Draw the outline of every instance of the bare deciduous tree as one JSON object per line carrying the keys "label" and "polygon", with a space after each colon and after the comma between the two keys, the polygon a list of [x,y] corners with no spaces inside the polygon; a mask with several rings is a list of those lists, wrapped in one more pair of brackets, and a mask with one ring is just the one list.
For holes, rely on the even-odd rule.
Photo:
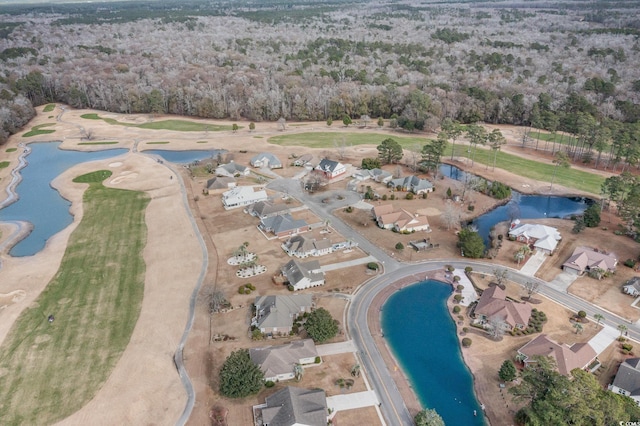
{"label": "bare deciduous tree", "polygon": [[448,231],[452,229],[452,227],[456,227],[460,225],[462,214],[460,207],[451,201],[447,200],[444,207],[441,217]]}

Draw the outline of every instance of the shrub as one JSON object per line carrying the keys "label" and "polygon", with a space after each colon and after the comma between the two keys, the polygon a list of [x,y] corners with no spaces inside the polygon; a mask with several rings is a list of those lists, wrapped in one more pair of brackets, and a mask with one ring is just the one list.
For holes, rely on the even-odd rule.
{"label": "shrub", "polygon": [[466,333],[468,332],[468,328],[467,327],[463,327],[462,330],[465,334]]}
{"label": "shrub", "polygon": [[240,286],[238,289],[238,293],[241,294],[245,294],[245,288],[244,286]]}
{"label": "shrub", "polygon": [[629,352],[632,351],[633,347],[633,345],[629,343],[623,343],[622,345],[622,349],[625,351]]}
{"label": "shrub", "polygon": [[466,266],[464,269],[465,272],[468,273],[472,272],[473,270],[474,269],[470,266]]}
{"label": "shrub", "polygon": [[467,211],[472,211],[472,213],[475,209],[475,206],[473,205],[468,205],[467,209],[469,210]]}
{"label": "shrub", "polygon": [[294,291],[295,289],[293,285],[291,284],[290,283],[287,287],[289,291]]}
{"label": "shrub", "polygon": [[414,194],[410,192],[406,194],[405,198],[408,200],[413,200],[414,198]]}
{"label": "shrub", "polygon": [[249,283],[244,286],[248,288],[252,291],[255,291],[256,289],[256,288],[253,284]]}
{"label": "shrub", "polygon": [[367,263],[367,268],[371,270],[378,270],[379,268],[379,264],[375,262],[371,262]]}
{"label": "shrub", "polygon": [[403,250],[405,248],[402,242],[398,242],[395,246],[395,249],[398,250]]}
{"label": "shrub", "polygon": [[454,300],[459,303],[462,300],[463,296],[459,294],[457,294],[454,296]]}
{"label": "shrub", "polygon": [[385,201],[389,198],[388,197],[387,194],[383,194],[382,196],[382,200]]}
{"label": "shrub", "polygon": [[451,265],[446,265],[445,267],[448,272],[452,272],[456,269]]}
{"label": "shrub", "polygon": [[353,211],[353,207],[351,206],[347,206],[349,207],[345,208],[345,212],[350,213],[354,212]]}
{"label": "shrub", "polygon": [[459,282],[461,278],[459,277],[461,276],[456,275],[453,277],[453,281],[455,282]]}
{"label": "shrub", "polygon": [[265,387],[270,388],[275,386],[275,383],[273,381],[269,380],[265,382]]}
{"label": "shrub", "polygon": [[461,310],[460,306],[457,305],[453,307],[453,312],[454,314],[458,314]]}
{"label": "shrub", "polygon": [[316,356],[314,362],[316,364],[320,364],[321,362],[321,358],[320,356]]}
{"label": "shrub", "polygon": [[462,291],[464,288],[464,286],[462,285],[457,285],[456,288],[457,291]]}
{"label": "shrub", "polygon": [[462,346],[467,348],[471,346],[472,342],[473,341],[469,338],[466,337],[462,339]]}
{"label": "shrub", "polygon": [[390,196],[390,200],[395,200],[395,194],[391,194]]}
{"label": "shrub", "polygon": [[636,261],[632,259],[628,259],[624,261],[624,265],[630,268],[633,268],[635,266],[636,262]]}
{"label": "shrub", "polygon": [[585,311],[582,310],[578,312],[578,317],[582,319],[586,318],[587,314]]}

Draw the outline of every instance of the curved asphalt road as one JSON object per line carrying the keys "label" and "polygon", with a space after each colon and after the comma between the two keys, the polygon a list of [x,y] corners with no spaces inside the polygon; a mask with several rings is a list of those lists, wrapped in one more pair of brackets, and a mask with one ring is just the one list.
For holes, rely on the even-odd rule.
{"label": "curved asphalt road", "polygon": [[[470,266],[476,271],[492,274],[494,269],[498,267],[509,270],[509,279],[519,284],[523,284],[528,281],[535,281],[539,283],[538,293],[576,312],[580,310],[585,310],[591,319],[596,314],[604,315],[604,323],[614,328],[623,323],[628,329],[629,338],[640,341],[640,326],[570,294],[556,290],[540,279],[521,274],[518,270],[485,262],[466,260],[443,259],[412,264],[401,263],[373,244],[332,214],[333,210],[355,203],[360,200],[360,195],[351,191],[339,191],[312,196],[302,191],[300,180],[286,179],[279,179],[268,185],[270,189],[280,191],[300,199],[319,217],[329,219],[332,226],[346,238],[357,242],[361,249],[377,258],[384,266],[383,273],[359,288],[352,297],[347,313],[347,333],[353,339],[364,367],[381,403],[380,408],[388,425],[413,425],[413,420],[390,374],[379,350],[374,341],[367,319],[367,313],[376,295],[388,286],[405,277],[415,275],[419,276],[433,270],[442,269],[446,263],[460,269]],[[373,332],[379,333],[380,329]]]}

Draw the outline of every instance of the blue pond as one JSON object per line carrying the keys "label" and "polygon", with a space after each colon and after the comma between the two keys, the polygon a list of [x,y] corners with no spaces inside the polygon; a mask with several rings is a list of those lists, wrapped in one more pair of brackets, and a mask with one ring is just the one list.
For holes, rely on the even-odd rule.
{"label": "blue pond", "polygon": [[180,164],[187,164],[192,162],[209,158],[214,158],[218,156],[218,154],[226,152],[225,150],[216,149],[210,150],[198,150],[182,151],[160,150],[155,149],[153,150],[149,150],[141,151],[143,154],[158,155],[168,162]]}
{"label": "blue pond", "polygon": [[127,152],[127,149],[112,149],[103,151],[89,152],[70,151],[58,149],[60,142],[29,144],[32,151],[27,158],[28,164],[21,172],[22,180],[16,189],[19,199],[14,203],[0,210],[0,221],[28,221],[34,226],[31,233],[12,248],[9,253],[13,256],[28,256],[33,255],[43,249],[48,239],[71,224],[73,219],[69,212],[70,203],[61,197],[59,193],[50,186],[50,182],[63,172],[73,166],[80,163],[109,158]]}
{"label": "blue pond", "polygon": [[[594,201],[590,199],[581,197],[567,197],[536,195],[524,195],[512,190],[512,199],[506,204],[484,214],[475,219],[472,224],[476,226],[480,234],[487,243],[490,229],[499,222],[516,219],[566,218],[576,214],[581,214]],[[467,173],[452,165],[441,165],[440,172],[444,175],[463,182],[467,177],[477,178],[477,176]]]}
{"label": "blue pond", "polygon": [[[404,288],[392,295],[383,306],[382,317],[382,328],[384,335],[401,367],[406,374],[423,407],[435,409],[447,425],[485,425],[482,411],[474,393],[472,376],[463,361],[454,323],[446,307],[446,301],[452,291],[450,286],[437,281],[430,280]],[[474,417],[474,409],[478,415]]]}

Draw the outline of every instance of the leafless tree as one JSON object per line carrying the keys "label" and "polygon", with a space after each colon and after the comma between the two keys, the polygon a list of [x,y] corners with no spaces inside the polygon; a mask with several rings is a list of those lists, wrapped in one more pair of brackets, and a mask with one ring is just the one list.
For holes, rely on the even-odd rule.
{"label": "leafless tree", "polygon": [[492,339],[496,340],[500,340],[500,338],[504,335],[505,331],[509,328],[507,323],[501,318],[496,316],[488,318],[487,325],[487,330]]}
{"label": "leafless tree", "polygon": [[455,227],[459,226],[462,218],[462,213],[459,206],[452,202],[451,200],[447,200],[444,207],[441,217],[448,231]]}
{"label": "leafless tree", "polygon": [[493,270],[493,274],[495,278],[498,285],[498,286],[503,287],[508,278],[508,272],[506,269],[500,268],[496,268]]}
{"label": "leafless tree", "polygon": [[527,281],[523,284],[522,285],[523,287],[527,293],[527,300],[530,300],[532,296],[538,292],[539,284],[537,281]]}
{"label": "leafless tree", "polygon": [[333,144],[337,154],[338,159],[342,161],[346,158],[346,153],[348,146],[346,140],[347,139],[343,136],[338,139],[334,139]]}

